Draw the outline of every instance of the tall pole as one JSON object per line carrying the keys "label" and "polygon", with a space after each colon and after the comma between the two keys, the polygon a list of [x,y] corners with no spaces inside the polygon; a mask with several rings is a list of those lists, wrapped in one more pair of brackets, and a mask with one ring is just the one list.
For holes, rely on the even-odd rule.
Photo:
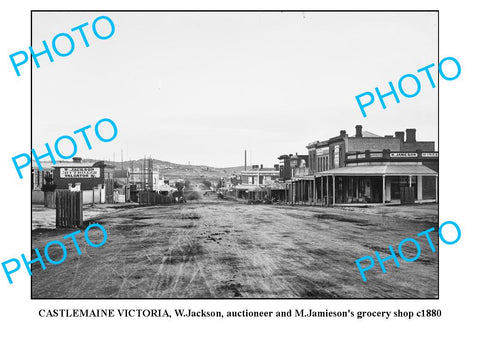
{"label": "tall pole", "polygon": [[245,148],[244,153],[244,169],[246,172],[247,168],[247,151]]}

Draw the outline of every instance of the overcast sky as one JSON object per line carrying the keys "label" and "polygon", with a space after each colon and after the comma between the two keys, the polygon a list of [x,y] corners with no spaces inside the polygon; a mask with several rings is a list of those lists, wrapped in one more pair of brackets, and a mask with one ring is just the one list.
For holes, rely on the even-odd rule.
{"label": "overcast sky", "polygon": [[[350,136],[355,134],[355,125],[360,124],[368,131],[382,135],[409,128],[417,128],[417,140],[438,140],[437,93],[421,75],[422,89],[415,98],[401,97],[398,105],[392,97],[386,98],[387,109],[383,110],[378,102],[366,108],[367,118],[362,117],[354,96],[378,87],[387,93],[389,80],[396,84],[401,76],[437,61],[437,14],[430,12],[365,13],[361,12],[228,13],[96,12],[70,12],[48,13],[33,13],[33,50],[40,50],[42,39],[50,45],[53,37],[85,22],[90,23],[84,30],[91,47],[86,48],[77,32],[72,34],[76,44],[73,54],[63,58],[53,55],[55,62],[49,63],[47,55],[39,56],[40,69],[33,68],[33,147],[41,151],[43,143],[48,142],[53,146],[56,138],[89,124],[94,125],[100,118],[109,117],[118,124],[118,137],[111,143],[101,143],[90,132],[93,149],[88,151],[79,140],[78,156],[89,158],[119,160],[122,148],[124,160],[141,158],[145,155],[177,163],[202,164],[221,167],[243,165],[244,149],[249,151],[248,162],[272,167],[279,155],[298,152],[304,154],[308,143],[336,136],[344,128]],[[116,32],[109,40],[99,40],[91,32],[91,23],[100,15],[108,15],[115,22]],[[99,25],[100,32],[108,32],[107,26]],[[68,50],[59,39],[59,50]],[[437,85],[437,67],[432,72]]]}

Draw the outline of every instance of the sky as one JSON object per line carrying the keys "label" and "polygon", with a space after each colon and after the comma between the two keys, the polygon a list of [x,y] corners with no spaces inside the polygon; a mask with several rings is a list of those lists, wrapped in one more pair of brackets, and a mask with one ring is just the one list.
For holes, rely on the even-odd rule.
{"label": "sky", "polygon": [[[433,90],[424,74],[417,73],[418,69],[433,63],[432,76],[437,85],[438,35],[437,12],[132,12],[34,12],[32,45],[33,51],[42,51],[42,39],[50,46],[55,34],[69,32],[76,43],[73,53],[66,57],[53,56],[55,61],[51,63],[46,55],[38,57],[40,68],[32,68],[32,122],[33,146],[39,153],[45,151],[44,142],[52,146],[61,135],[74,136],[78,143],[78,157],[119,161],[122,149],[124,160],[137,159],[147,156],[176,163],[223,167],[243,165],[245,149],[248,153],[248,163],[272,167],[279,155],[292,153],[307,154],[307,143],[339,135],[339,130],[346,130],[349,135],[355,135],[355,125],[362,125],[363,129],[384,136],[410,128],[417,128],[417,140],[438,141],[438,86]],[[377,98],[374,104],[366,108],[367,117],[363,117],[355,99],[356,95],[378,88],[386,94],[389,80],[397,87],[398,79],[408,73],[418,75],[422,86],[419,94],[411,99],[400,95],[400,103],[396,103],[392,96],[386,98],[387,109],[382,109]],[[88,150],[80,135],[73,135],[74,131],[89,124],[93,126],[102,118],[111,118],[118,126],[118,135],[111,143],[100,142],[90,130],[92,149]],[[92,32],[92,21],[104,14],[114,20],[115,32],[111,38],[100,41]],[[90,46],[86,48],[79,34],[70,29],[86,22],[85,34]],[[97,28],[102,35],[109,33],[109,27],[105,21],[99,21]],[[57,39],[59,51],[68,51],[67,39]],[[64,141],[59,145],[66,155],[72,148]],[[412,84],[405,81],[405,89],[413,93]]]}

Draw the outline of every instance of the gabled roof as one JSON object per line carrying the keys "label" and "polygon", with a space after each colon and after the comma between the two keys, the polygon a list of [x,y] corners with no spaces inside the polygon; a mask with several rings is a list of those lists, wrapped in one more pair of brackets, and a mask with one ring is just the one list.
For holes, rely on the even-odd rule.
{"label": "gabled roof", "polygon": [[368,131],[363,131],[362,133],[362,137],[381,137],[381,136]]}

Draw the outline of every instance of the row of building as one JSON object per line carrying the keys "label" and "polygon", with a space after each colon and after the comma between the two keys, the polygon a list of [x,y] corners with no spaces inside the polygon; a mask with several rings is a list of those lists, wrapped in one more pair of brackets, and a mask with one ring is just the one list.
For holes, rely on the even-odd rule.
{"label": "row of building", "polygon": [[223,181],[221,191],[224,196],[239,199],[280,201],[290,203],[333,205],[365,204],[370,203],[385,204],[438,202],[438,180],[439,156],[433,141],[416,141],[416,129],[408,129],[404,132],[399,130],[393,135],[380,136],[364,130],[361,125],[357,125],[355,134],[350,136],[342,129],[338,135],[322,141],[313,141],[306,146],[308,153],[301,155],[286,154],[278,157],[279,163],[272,168],[263,168],[263,166],[254,166],[235,178],[236,186],[232,182],[232,178]]}
{"label": "row of building", "polygon": [[121,169],[116,169],[114,165],[104,161],[85,162],[79,157],[74,157],[71,162],[57,162],[57,164],[43,162],[41,171],[36,164],[32,168],[32,204],[41,204],[45,202],[45,192],[52,191],[56,189],[69,189],[73,191],[83,191],[83,203],[112,203],[133,201],[137,203],[139,191],[151,191],[168,195],[176,191],[175,187],[169,186],[170,182],[161,176],[160,170],[153,167],[153,163],[150,159],[142,167]]}

